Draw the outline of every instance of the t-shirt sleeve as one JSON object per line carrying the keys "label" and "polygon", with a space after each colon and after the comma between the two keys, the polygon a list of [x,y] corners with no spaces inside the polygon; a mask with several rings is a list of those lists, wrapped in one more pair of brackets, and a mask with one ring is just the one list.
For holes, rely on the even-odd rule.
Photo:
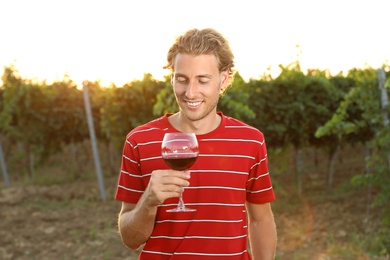
{"label": "t-shirt sleeve", "polygon": [[122,157],[121,168],[118,180],[118,184],[115,196],[115,199],[125,202],[132,203],[137,203],[144,191],[145,187],[140,169],[139,157],[138,152],[137,146],[132,139],[128,136],[126,139],[123,150]]}
{"label": "t-shirt sleeve", "polygon": [[265,140],[263,136],[261,141],[260,139],[260,148],[256,150],[258,150],[255,164],[252,166],[247,183],[247,191],[246,200],[249,202],[259,204],[271,202],[275,200],[275,195],[270,176],[268,165],[268,158]]}

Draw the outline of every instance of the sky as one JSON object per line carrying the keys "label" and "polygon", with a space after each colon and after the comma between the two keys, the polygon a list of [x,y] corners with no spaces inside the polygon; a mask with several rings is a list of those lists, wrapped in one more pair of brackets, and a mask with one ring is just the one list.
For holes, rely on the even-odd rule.
{"label": "sky", "polygon": [[224,34],[228,39],[235,56],[236,68],[244,79],[257,78],[261,75],[269,72],[276,76],[279,72],[279,64],[286,65],[297,59],[297,55],[303,70],[311,68],[324,70],[328,69],[333,74],[347,71],[352,68],[363,68],[367,66],[377,68],[390,61],[390,40],[389,25],[390,1],[386,0],[251,0],[198,0],[194,1],[176,0],[14,0],[0,0],[0,67],[14,65],[23,78],[53,81],[62,80],[65,73],[78,84],[85,80],[99,80],[103,86],[113,83],[119,86],[135,79],[142,79],[144,73],[151,73],[155,79],[161,79],[169,72],[162,68],[166,61],[166,54],[175,37],[188,29],[212,27]]}

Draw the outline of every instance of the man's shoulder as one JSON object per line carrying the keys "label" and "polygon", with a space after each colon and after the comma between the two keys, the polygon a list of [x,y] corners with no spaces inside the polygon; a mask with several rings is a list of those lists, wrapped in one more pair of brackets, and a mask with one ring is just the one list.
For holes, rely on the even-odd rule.
{"label": "man's shoulder", "polygon": [[256,133],[262,135],[262,132],[258,129],[238,119],[224,115],[225,127],[225,128],[232,129],[239,129],[247,132],[251,132]]}
{"label": "man's shoulder", "polygon": [[162,116],[146,123],[138,126],[133,129],[128,133],[127,138],[128,140],[130,137],[141,136],[150,136],[163,130],[167,127],[166,124],[166,117]]}

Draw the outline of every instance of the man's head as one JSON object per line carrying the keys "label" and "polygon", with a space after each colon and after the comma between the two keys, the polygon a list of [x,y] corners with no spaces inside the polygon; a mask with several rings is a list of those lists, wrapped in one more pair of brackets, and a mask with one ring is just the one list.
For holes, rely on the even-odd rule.
{"label": "man's head", "polygon": [[167,59],[167,64],[164,68],[170,69],[173,73],[175,70],[175,60],[178,54],[188,54],[196,56],[203,54],[214,55],[218,62],[219,72],[227,71],[229,75],[229,84],[232,83],[234,75],[234,56],[231,50],[229,43],[225,37],[214,29],[208,28],[206,29],[192,29],[177,37],[175,41],[168,52]]}

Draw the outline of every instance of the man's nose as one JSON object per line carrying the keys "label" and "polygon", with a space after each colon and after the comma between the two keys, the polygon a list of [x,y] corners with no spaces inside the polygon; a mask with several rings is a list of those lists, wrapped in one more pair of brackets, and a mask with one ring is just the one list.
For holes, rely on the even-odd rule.
{"label": "man's nose", "polygon": [[196,82],[191,81],[188,85],[186,91],[186,96],[189,98],[196,96],[198,89]]}

